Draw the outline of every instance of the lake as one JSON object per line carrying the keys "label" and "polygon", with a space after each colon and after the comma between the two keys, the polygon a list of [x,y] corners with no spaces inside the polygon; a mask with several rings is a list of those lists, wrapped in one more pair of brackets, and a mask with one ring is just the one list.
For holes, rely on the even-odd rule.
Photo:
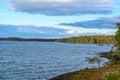
{"label": "lake", "polygon": [[[46,80],[61,74],[86,68],[89,67],[87,68],[97,67],[97,63],[93,64],[89,64],[86,60],[85,61],[86,57],[92,57],[97,56],[95,53],[110,51],[111,46],[106,45],[104,46],[99,46],[95,44],[71,44],[67,43],[49,42],[28,42],[20,41],[22,42],[16,41],[0,41],[0,80]],[[108,60],[102,57],[101,66],[105,65],[105,64]]]}

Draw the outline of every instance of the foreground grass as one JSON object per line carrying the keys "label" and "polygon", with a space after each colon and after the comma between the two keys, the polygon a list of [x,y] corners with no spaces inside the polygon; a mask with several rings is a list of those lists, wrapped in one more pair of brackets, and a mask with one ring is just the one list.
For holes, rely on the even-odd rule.
{"label": "foreground grass", "polygon": [[[83,70],[78,71],[65,74],[55,77],[49,80],[107,80],[109,79],[105,79],[107,75],[107,78],[109,74],[110,75],[112,73],[116,73],[120,72],[120,65],[109,65],[111,66],[106,66],[101,68],[97,68],[87,69],[87,68]],[[117,79],[112,79],[115,80],[119,80]]]}

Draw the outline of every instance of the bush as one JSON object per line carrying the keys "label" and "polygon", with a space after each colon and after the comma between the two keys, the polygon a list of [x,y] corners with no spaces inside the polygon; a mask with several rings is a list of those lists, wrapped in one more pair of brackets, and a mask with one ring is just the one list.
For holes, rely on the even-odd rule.
{"label": "bush", "polygon": [[105,76],[105,80],[120,80],[120,74],[116,73],[110,73]]}

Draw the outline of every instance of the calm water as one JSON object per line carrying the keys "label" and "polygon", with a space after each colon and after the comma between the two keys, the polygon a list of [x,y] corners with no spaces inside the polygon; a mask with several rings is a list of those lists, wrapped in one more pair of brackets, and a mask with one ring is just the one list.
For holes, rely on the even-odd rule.
{"label": "calm water", "polygon": [[[54,77],[61,74],[77,70],[82,69],[88,67],[97,67],[97,63],[95,64],[90,64],[87,62],[85,60],[86,57],[90,57],[97,56],[95,53],[108,51],[110,50],[110,46],[98,46],[94,44],[70,44],[66,43],[48,42],[22,42],[4,41],[0,41],[0,80],[46,80],[50,78]],[[101,63],[101,65],[103,65],[108,61],[107,59],[103,59]]]}

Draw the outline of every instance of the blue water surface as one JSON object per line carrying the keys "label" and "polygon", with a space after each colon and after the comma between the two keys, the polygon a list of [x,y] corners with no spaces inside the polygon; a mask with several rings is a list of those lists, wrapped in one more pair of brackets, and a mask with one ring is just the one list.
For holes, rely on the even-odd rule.
{"label": "blue water surface", "polygon": [[[89,63],[85,61],[86,57],[92,57],[97,56],[95,53],[110,51],[111,46],[106,45],[104,46],[99,46],[95,44],[71,44],[67,43],[49,42],[28,42],[20,41],[22,42],[16,41],[0,41],[0,80],[46,80],[61,74],[86,68],[87,67],[91,68],[93,67],[97,67],[97,63],[93,64],[89,64]],[[101,66],[105,65],[105,64],[108,60],[104,58],[102,58]]]}

